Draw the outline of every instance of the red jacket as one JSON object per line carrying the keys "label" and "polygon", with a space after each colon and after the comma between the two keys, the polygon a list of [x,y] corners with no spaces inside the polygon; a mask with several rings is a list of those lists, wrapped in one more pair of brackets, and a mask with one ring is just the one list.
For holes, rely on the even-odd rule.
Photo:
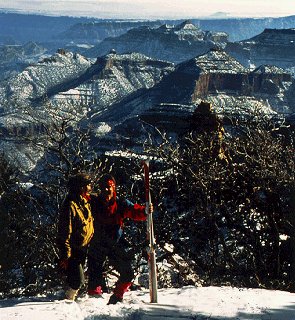
{"label": "red jacket", "polygon": [[110,240],[117,242],[119,241],[122,235],[123,231],[124,220],[128,218],[135,221],[142,221],[146,220],[145,206],[134,204],[128,200],[117,197],[109,202],[106,202],[102,197],[98,196],[92,196],[91,203],[92,210],[94,218],[94,237],[93,241],[101,242],[102,244]]}

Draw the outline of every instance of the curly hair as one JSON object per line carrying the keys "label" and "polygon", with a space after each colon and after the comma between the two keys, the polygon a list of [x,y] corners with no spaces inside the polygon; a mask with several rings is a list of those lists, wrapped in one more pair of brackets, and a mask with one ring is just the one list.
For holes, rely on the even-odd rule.
{"label": "curly hair", "polygon": [[68,181],[68,185],[69,193],[75,195],[79,194],[80,193],[82,188],[87,185],[91,183],[92,183],[91,176],[85,173],[78,173],[78,174],[71,176]]}

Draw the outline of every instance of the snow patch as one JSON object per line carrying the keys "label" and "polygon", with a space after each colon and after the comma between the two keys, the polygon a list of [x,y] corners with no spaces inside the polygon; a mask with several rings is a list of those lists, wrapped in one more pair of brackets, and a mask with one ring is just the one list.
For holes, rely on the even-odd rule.
{"label": "snow patch", "polygon": [[69,303],[63,300],[59,301],[45,297],[39,297],[12,299],[5,299],[0,301],[0,314],[1,320],[10,320],[14,319],[27,320],[100,320],[116,320],[120,319],[139,320],[155,319],[159,320],[176,319],[201,319],[223,320],[250,319],[261,320],[265,319],[278,320],[294,320],[295,305],[295,293],[272,290],[223,287],[200,287],[189,286],[177,289],[158,289],[158,303],[150,303],[149,290],[142,290],[127,292],[124,298],[124,303],[119,303],[115,305],[107,305],[110,294],[104,294],[104,298],[78,298],[76,302]]}

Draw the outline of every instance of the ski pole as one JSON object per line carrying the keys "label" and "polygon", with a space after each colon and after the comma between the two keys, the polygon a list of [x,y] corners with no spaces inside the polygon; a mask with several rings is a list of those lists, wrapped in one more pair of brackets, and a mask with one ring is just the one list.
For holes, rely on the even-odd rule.
{"label": "ski pole", "polygon": [[143,163],[144,168],[145,184],[145,194],[146,204],[147,226],[147,239],[149,244],[148,253],[149,279],[150,301],[152,303],[158,303],[157,292],[157,277],[156,262],[155,245],[155,241],[153,223],[153,215],[150,211],[151,199],[150,187],[149,170],[149,160],[145,160]]}

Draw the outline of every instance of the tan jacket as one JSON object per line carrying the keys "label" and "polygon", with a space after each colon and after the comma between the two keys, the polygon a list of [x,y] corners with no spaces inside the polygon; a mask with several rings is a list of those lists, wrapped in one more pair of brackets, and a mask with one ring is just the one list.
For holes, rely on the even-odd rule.
{"label": "tan jacket", "polygon": [[78,199],[74,199],[68,196],[65,200],[62,206],[59,219],[58,230],[58,235],[57,239],[60,252],[60,259],[68,258],[71,256],[71,252],[73,248],[80,249],[86,249],[92,237],[94,232],[93,221],[93,217],[91,211],[90,203],[80,195]]}

